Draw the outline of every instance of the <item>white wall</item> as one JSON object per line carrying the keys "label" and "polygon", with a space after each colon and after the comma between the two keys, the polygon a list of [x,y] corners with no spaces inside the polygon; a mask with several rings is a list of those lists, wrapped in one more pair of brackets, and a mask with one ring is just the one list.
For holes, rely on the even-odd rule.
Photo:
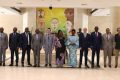
{"label": "white wall", "polygon": [[0,27],[3,27],[4,28],[4,32],[8,34],[12,32],[13,27],[17,27],[20,32],[22,32],[22,28],[23,24],[22,15],[6,15],[2,14],[4,15],[0,15]]}
{"label": "white wall", "polygon": [[112,31],[112,26],[111,17],[109,16],[89,16],[89,22],[88,23],[89,27],[87,28],[89,28],[89,32],[90,32],[94,31],[94,27],[97,26],[99,27],[99,31],[102,33],[105,33],[106,28],[110,28]]}

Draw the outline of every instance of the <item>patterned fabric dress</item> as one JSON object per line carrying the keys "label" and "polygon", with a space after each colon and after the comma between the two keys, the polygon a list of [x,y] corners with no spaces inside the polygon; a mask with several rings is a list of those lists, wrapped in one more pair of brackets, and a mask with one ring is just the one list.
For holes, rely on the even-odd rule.
{"label": "patterned fabric dress", "polygon": [[68,65],[73,67],[77,67],[77,53],[76,52],[79,46],[79,41],[77,36],[69,36],[66,43],[67,47],[69,51],[69,54]]}
{"label": "patterned fabric dress", "polygon": [[65,38],[64,37],[60,37],[58,38],[61,45],[61,47],[56,47],[56,63],[58,66],[62,66],[64,64],[65,60],[65,51],[66,51]]}

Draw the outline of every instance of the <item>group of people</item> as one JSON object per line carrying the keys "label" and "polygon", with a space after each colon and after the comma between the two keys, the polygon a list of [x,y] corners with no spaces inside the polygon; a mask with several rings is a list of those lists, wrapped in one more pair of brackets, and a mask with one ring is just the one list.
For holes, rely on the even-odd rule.
{"label": "group of people", "polygon": [[[9,66],[14,66],[14,54],[16,57],[16,66],[18,66],[19,58],[19,49],[23,50],[22,51],[22,55],[21,62],[23,68],[24,66],[25,53],[26,55],[27,53],[27,60],[28,66],[32,66],[31,62],[30,61],[30,53],[31,49],[33,50],[34,58],[34,67],[40,67],[40,53],[42,48],[44,49],[45,53],[45,67],[50,66],[48,67],[52,67],[51,60],[52,62],[52,52],[55,48],[56,54],[56,63],[57,67],[63,67],[64,63],[65,65],[65,60],[67,53],[68,53],[68,65],[72,67],[72,68],[77,67],[77,50],[79,47],[80,51],[79,67],[80,69],[82,65],[82,61],[83,55],[85,58],[85,67],[88,68],[89,68],[88,61],[88,53],[91,48],[92,54],[91,59],[91,68],[94,68],[95,66],[94,59],[96,54],[97,63],[96,64],[97,69],[98,68],[100,68],[100,63],[99,65],[100,59],[100,50],[102,49],[104,53],[104,67],[105,67],[109,66],[111,69],[111,61],[113,51],[115,54],[115,68],[119,67],[118,66],[118,58],[120,50],[120,28],[117,28],[117,32],[118,32],[114,37],[113,33],[112,35],[109,28],[106,29],[106,33],[102,35],[99,31],[98,25],[97,27],[96,25],[94,29],[95,31],[90,34],[88,33],[87,28],[83,28],[83,32],[81,32],[81,31],[76,34],[76,30],[74,29],[71,30],[71,34],[66,37],[65,37],[64,33],[60,30],[58,30],[58,33],[54,33],[54,35],[49,27],[46,32],[43,34],[41,33],[39,29],[37,29],[35,30],[35,34],[32,35],[29,30],[29,28],[25,28],[25,32],[21,33],[22,34],[17,33],[17,28],[15,27],[13,28],[13,32],[9,35],[9,39],[6,33],[4,33],[4,28],[1,27],[0,30],[0,66],[5,66],[6,50],[8,48],[8,44],[11,52],[11,62]],[[106,62],[108,56],[108,66]],[[68,48],[68,52],[67,51]]]}

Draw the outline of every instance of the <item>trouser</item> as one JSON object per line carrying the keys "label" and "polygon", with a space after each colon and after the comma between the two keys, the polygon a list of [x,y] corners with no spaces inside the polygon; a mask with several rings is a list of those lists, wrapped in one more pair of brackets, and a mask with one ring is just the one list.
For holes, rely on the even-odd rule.
{"label": "trouser", "polygon": [[15,52],[16,60],[16,64],[18,64],[19,57],[18,50],[19,49],[15,48],[11,49],[13,48],[10,49],[11,53],[11,64],[15,63],[14,62],[14,54]]}
{"label": "trouser", "polygon": [[111,65],[111,60],[112,52],[112,48],[106,47],[108,48],[104,48],[104,65],[106,65],[106,62],[108,56],[108,65]]}
{"label": "trouser", "polygon": [[52,51],[45,51],[45,63],[48,64],[48,60],[49,60],[49,64],[51,64],[52,56]]}
{"label": "trouser", "polygon": [[82,65],[82,61],[83,55],[84,53],[85,61],[85,65],[87,65],[88,56],[87,58],[88,54],[88,48],[82,48],[80,51],[80,60],[79,65]]}
{"label": "trouser", "polygon": [[118,60],[120,49],[115,49],[115,65],[118,65]]}
{"label": "trouser", "polygon": [[4,48],[0,47],[0,63],[5,63],[6,54],[6,50]]}
{"label": "trouser", "polygon": [[29,65],[30,63],[30,51],[31,49],[29,45],[27,47],[22,49],[22,64],[24,64],[25,53],[27,52],[27,61]]}
{"label": "trouser", "polygon": [[40,65],[40,49],[37,48],[33,50],[34,54],[34,65]]}
{"label": "trouser", "polygon": [[92,65],[94,65],[94,58],[96,53],[97,59],[96,57],[97,61],[97,67],[99,64],[100,52],[100,48],[93,48],[92,51]]}

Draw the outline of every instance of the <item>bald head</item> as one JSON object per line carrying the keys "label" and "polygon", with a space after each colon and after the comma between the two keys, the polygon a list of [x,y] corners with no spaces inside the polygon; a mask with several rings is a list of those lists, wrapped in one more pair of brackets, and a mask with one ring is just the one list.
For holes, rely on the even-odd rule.
{"label": "bald head", "polygon": [[87,33],[87,28],[83,28],[83,32],[86,33]]}

